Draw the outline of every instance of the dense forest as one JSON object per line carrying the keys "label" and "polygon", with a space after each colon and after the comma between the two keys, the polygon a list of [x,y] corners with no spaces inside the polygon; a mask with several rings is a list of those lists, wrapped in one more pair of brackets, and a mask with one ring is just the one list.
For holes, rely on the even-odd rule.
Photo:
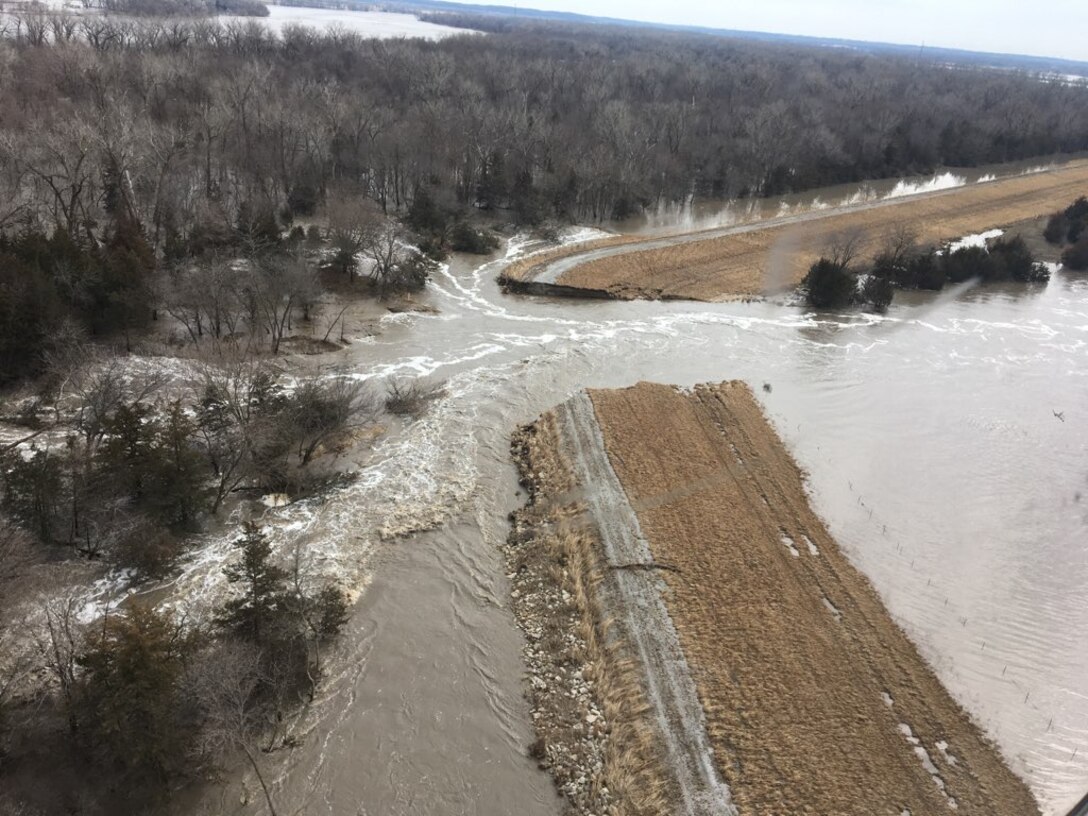
{"label": "dense forest", "polygon": [[157,249],[216,224],[235,223],[242,208],[271,212],[282,220],[309,217],[331,197],[364,195],[389,212],[402,211],[422,186],[466,208],[509,209],[522,224],[550,217],[585,220],[627,215],[656,200],[772,194],[835,183],[1088,149],[1088,89],[1016,74],[920,64],[847,52],[618,29],[527,28],[488,36],[468,35],[438,42],[365,40],[352,33],[288,28],[280,39],[256,23],[134,22],[105,17],[53,18],[43,16],[10,23],[0,51],[0,181],[4,189],[0,229],[32,222],[58,226],[73,236],[93,232],[105,205],[120,197]]}

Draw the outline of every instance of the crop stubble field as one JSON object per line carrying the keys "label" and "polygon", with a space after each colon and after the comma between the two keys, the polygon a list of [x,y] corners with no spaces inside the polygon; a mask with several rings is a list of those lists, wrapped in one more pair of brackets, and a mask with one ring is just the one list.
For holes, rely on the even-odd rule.
{"label": "crop stubble field", "polygon": [[[729,234],[698,240],[682,236],[669,246],[639,251],[635,245],[627,251],[575,265],[559,276],[556,283],[564,287],[606,292],[615,298],[671,298],[710,301],[762,295],[798,285],[811,264],[840,236],[857,234],[862,254],[875,254],[890,231],[908,228],[923,243],[937,243],[1015,223],[1061,209],[1088,191],[1088,162],[1078,161],[1050,170],[834,212],[815,211],[785,224],[770,222],[765,226],[746,226]],[[530,274],[544,262],[611,245],[636,244],[641,240],[624,237],[528,259],[506,273],[511,279]]]}
{"label": "crop stubble field", "polygon": [[656,562],[669,566],[667,605],[699,693],[717,763],[741,814],[948,814],[954,799],[958,814],[1038,814],[1032,795],[942,685],[890,616],[866,578],[848,562],[808,503],[799,471],[744,383],[726,383],[683,392],[669,386],[646,384],[623,390],[589,392],[610,461],[632,504]]}

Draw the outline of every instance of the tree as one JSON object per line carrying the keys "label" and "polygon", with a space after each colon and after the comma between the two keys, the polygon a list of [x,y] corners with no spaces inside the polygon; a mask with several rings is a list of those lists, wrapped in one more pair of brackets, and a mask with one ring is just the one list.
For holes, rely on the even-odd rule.
{"label": "tree", "polygon": [[32,644],[27,644],[28,638],[22,636],[28,627],[26,620],[18,621],[15,603],[27,593],[31,569],[34,563],[29,536],[0,515],[0,759],[4,757],[6,737],[9,727],[9,711],[18,692],[23,690],[37,668],[34,658]]}
{"label": "tree", "polygon": [[266,729],[265,724],[270,714],[260,700],[260,689],[266,681],[262,671],[260,650],[251,644],[230,640],[217,643],[197,657],[187,674],[185,685],[201,716],[198,744],[200,752],[214,761],[220,760],[238,749],[244,753],[257,777],[272,816],[276,816],[277,812],[272,795],[260,766],[254,746]]}
{"label": "tree", "polygon": [[123,614],[110,615],[102,625],[91,630],[86,645],[77,658],[80,669],[76,695],[78,718],[85,736],[103,749],[107,757],[138,777],[150,778],[161,784],[183,768],[194,738],[194,729],[184,712],[181,679],[199,641],[199,634],[184,630],[171,616],[135,603]]}
{"label": "tree", "polygon": [[857,277],[846,264],[827,258],[820,258],[810,269],[803,283],[806,289],[806,301],[814,307],[824,309],[834,309],[846,307],[853,301],[857,288]]}
{"label": "tree", "polygon": [[320,287],[314,271],[299,256],[277,255],[263,258],[257,261],[248,276],[245,294],[250,306],[250,319],[252,326],[268,336],[271,353],[277,354],[284,339],[292,329],[292,321],[297,310],[308,311],[320,296]]}
{"label": "tree", "polygon": [[284,417],[285,423],[283,430],[295,440],[299,467],[306,466],[320,449],[336,436],[354,428],[372,423],[380,411],[379,401],[360,381],[344,377],[325,379],[311,378],[303,380],[289,397]]}
{"label": "tree", "polygon": [[44,665],[52,675],[60,691],[63,706],[66,712],[70,734],[75,734],[79,729],[79,723],[76,698],[78,693],[77,674],[78,657],[84,647],[85,632],[78,619],[80,607],[78,600],[72,595],[46,603],[43,609],[45,621],[44,630],[38,637],[38,646]]}
{"label": "tree", "polygon": [[271,547],[266,536],[256,524],[248,521],[244,527],[244,535],[233,544],[242,556],[240,562],[223,568],[229,584],[241,588],[241,595],[226,602],[216,618],[217,624],[245,640],[261,645],[267,643],[273,636],[276,625],[289,602],[286,587],[287,572],[271,563]]}
{"label": "tree", "polygon": [[35,450],[28,457],[16,452],[0,462],[0,474],[3,486],[3,509],[26,528],[33,531],[43,543],[51,543],[62,535],[62,505],[65,485],[59,458],[46,450]]}
{"label": "tree", "polygon": [[875,312],[882,313],[886,312],[894,297],[894,287],[890,279],[871,274],[866,279],[861,291],[861,299],[872,305]]}
{"label": "tree", "polygon": [[1085,236],[1072,246],[1066,249],[1062,256],[1062,262],[1065,267],[1075,271],[1083,271],[1088,270],[1088,236]]}

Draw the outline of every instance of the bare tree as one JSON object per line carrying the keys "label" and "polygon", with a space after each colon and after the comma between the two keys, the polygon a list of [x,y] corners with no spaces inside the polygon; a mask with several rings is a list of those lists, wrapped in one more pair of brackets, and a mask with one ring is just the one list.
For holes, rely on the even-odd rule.
{"label": "bare tree", "polygon": [[834,264],[844,269],[849,269],[858,258],[864,246],[865,236],[861,230],[856,229],[840,232],[830,237],[823,255]]}
{"label": "bare tree", "polygon": [[277,354],[283,340],[291,330],[296,311],[305,309],[316,301],[320,293],[320,287],[315,270],[298,257],[290,256],[275,256],[258,260],[247,278],[246,295],[250,303],[250,315],[254,326],[268,335],[271,353]]}
{"label": "bare tree", "polygon": [[264,413],[270,399],[273,376],[264,364],[253,360],[242,359],[237,361],[204,365],[194,386],[199,390],[198,432],[215,478],[215,494],[211,512],[216,513],[229,493],[254,475],[254,467],[259,458]]}
{"label": "bare tree", "polygon": [[36,667],[35,657],[24,635],[30,626],[28,620],[18,618],[16,611],[17,601],[27,594],[29,571],[35,560],[31,552],[29,537],[21,530],[5,518],[0,517],[0,735],[3,730],[5,715],[14,695],[24,686]]}
{"label": "bare tree", "polygon": [[79,620],[80,603],[73,595],[49,601],[43,608],[44,622],[43,630],[38,634],[38,647],[43,663],[55,680],[67,714],[70,732],[75,733],[78,728],[75,705],[75,692],[77,680],[77,657],[81,652],[84,639],[84,632]]}
{"label": "bare tree", "polygon": [[264,681],[260,650],[255,646],[235,641],[225,641],[216,645],[199,657],[189,672],[188,685],[204,717],[198,745],[202,753],[216,762],[239,750],[245,755],[257,778],[272,816],[278,816],[271,792],[260,766],[255,745],[266,730],[267,713],[255,701],[258,689]]}
{"label": "bare tree", "polygon": [[304,467],[310,463],[316,453],[336,437],[356,429],[372,425],[381,413],[381,402],[363,382],[347,377],[322,378],[310,377],[302,380],[292,394],[289,411],[284,415],[284,431],[294,437],[299,467]]}

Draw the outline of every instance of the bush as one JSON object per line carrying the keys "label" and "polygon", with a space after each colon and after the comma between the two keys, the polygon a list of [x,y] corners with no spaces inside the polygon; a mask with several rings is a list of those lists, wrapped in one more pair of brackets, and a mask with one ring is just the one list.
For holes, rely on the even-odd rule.
{"label": "bush", "polygon": [[391,293],[400,292],[418,292],[424,289],[429,278],[436,265],[434,261],[425,255],[421,254],[413,254],[395,264],[389,276],[381,282],[380,289],[383,297]]}
{"label": "bush", "polygon": [[910,260],[910,276],[916,288],[933,291],[938,291],[942,289],[946,281],[945,273],[934,250],[930,250]]}
{"label": "bush", "polygon": [[1049,279],[1049,270],[1043,265],[1035,262],[1031,252],[1022,238],[1018,235],[1008,239],[998,239],[991,244],[989,252],[993,262],[993,275],[995,280],[1012,280],[1022,282],[1044,282]]}
{"label": "bush", "polygon": [[1056,245],[1062,244],[1065,240],[1069,225],[1064,213],[1059,212],[1051,215],[1044,230],[1043,236],[1047,242]]}
{"label": "bush", "polygon": [[977,278],[989,281],[995,277],[993,259],[984,247],[970,246],[947,252],[941,257],[941,266],[947,280],[951,283],[958,283]]}
{"label": "bush", "polygon": [[882,313],[886,312],[894,297],[894,286],[889,279],[872,274],[867,277],[862,289],[861,296],[863,301],[869,303],[877,313]]}
{"label": "bush", "polygon": [[1069,269],[1076,271],[1084,271],[1088,270],[1088,237],[1083,237],[1075,244],[1067,249],[1062,256],[1062,264]]}
{"label": "bush", "polygon": [[453,228],[451,234],[451,247],[454,251],[481,255],[485,255],[494,251],[499,245],[498,238],[489,232],[476,229],[465,221],[460,221]]}
{"label": "bush", "polygon": [[428,383],[417,379],[408,384],[404,384],[394,381],[389,384],[385,404],[386,410],[396,415],[413,417],[417,418],[425,412],[430,403],[444,395],[445,391],[441,385]]}
{"label": "bush", "polygon": [[1051,244],[1059,245],[1065,242],[1076,244],[1088,229],[1088,197],[1081,196],[1063,211],[1051,215],[1044,230],[1044,238]]}
{"label": "bush", "polygon": [[806,297],[808,303],[817,308],[841,308],[849,305],[854,299],[857,287],[856,275],[846,265],[822,257],[811,268],[803,283],[807,290]]}
{"label": "bush", "polygon": [[297,247],[303,243],[306,239],[306,231],[301,225],[296,225],[292,227],[287,239],[287,244],[293,248]]}

